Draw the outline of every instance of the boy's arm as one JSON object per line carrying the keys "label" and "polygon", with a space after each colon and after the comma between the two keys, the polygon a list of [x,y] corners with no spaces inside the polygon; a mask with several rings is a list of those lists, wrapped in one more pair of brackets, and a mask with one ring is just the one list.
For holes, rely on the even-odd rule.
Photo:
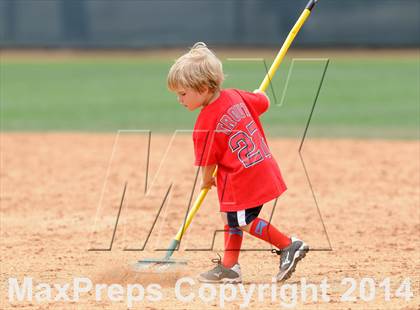
{"label": "boy's arm", "polygon": [[267,100],[268,101],[268,105],[267,110],[270,106],[270,100],[266,93],[265,92],[258,89],[257,89],[252,92],[260,94],[264,95],[264,96]]}
{"label": "boy's arm", "polygon": [[213,176],[213,173],[216,167],[216,165],[211,165],[209,166],[203,166],[202,169],[202,176],[201,189],[205,189],[206,188],[210,189],[212,186],[216,186],[215,179]]}

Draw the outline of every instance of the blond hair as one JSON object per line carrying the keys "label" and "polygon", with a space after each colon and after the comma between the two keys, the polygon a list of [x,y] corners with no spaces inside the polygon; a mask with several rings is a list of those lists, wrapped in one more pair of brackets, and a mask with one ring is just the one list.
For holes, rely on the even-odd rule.
{"label": "blond hair", "polygon": [[180,87],[190,88],[200,92],[204,91],[204,87],[208,87],[209,91],[214,92],[219,90],[224,78],[222,63],[211,50],[207,48],[206,44],[202,42],[196,42],[189,52],[177,59],[170,69],[167,79],[168,88],[172,91],[176,91]]}

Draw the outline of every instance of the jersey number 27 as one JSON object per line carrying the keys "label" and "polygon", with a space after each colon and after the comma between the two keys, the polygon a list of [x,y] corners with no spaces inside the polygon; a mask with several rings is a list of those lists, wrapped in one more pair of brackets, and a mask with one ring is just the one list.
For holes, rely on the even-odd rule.
{"label": "jersey number 27", "polygon": [[267,157],[271,157],[270,151],[259,131],[254,121],[252,121],[246,126],[247,132],[243,131],[238,131],[230,137],[229,142],[229,146],[232,152],[232,153],[236,153],[238,158],[244,167],[247,168],[251,167],[257,164],[262,161]]}

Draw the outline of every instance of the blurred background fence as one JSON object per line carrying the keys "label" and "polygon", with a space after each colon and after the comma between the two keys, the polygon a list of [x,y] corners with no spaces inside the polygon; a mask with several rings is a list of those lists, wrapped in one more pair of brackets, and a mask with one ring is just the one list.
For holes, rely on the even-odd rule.
{"label": "blurred background fence", "polygon": [[[8,47],[129,48],[184,46],[198,40],[221,45],[277,45],[285,37],[308,0],[157,0],[153,1],[133,0],[0,0],[0,47]],[[416,47],[420,45],[420,0],[321,0],[316,12],[308,22],[313,24],[303,28],[296,41],[296,45],[303,47],[358,46],[367,47]]]}

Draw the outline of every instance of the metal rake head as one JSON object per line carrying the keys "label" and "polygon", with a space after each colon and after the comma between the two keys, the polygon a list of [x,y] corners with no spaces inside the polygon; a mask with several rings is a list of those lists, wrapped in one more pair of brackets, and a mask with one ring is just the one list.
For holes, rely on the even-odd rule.
{"label": "metal rake head", "polygon": [[151,269],[161,272],[170,269],[176,268],[178,267],[187,265],[187,261],[185,260],[173,259],[168,259],[162,258],[164,259],[146,259],[137,261],[133,266],[134,271],[152,270]]}

